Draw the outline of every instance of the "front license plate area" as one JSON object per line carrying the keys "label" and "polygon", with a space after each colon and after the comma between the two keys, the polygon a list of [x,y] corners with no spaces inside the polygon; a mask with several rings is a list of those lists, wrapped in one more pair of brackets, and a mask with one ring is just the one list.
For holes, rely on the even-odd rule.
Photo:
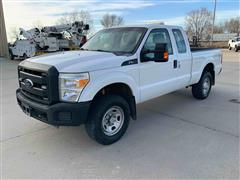
{"label": "front license plate area", "polygon": [[24,104],[20,105],[22,106],[22,109],[24,113],[28,116],[31,116],[31,109],[28,105]]}

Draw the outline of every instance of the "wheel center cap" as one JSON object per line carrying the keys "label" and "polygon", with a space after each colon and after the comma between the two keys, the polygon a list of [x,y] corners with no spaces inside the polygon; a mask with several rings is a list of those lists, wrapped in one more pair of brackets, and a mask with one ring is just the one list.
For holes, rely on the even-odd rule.
{"label": "wheel center cap", "polygon": [[111,118],[110,121],[112,123],[116,122],[115,121],[115,118]]}

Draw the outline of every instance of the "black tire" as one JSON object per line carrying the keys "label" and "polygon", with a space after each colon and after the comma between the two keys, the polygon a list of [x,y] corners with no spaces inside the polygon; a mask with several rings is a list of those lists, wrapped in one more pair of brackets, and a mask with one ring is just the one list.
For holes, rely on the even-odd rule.
{"label": "black tire", "polygon": [[[86,124],[85,125],[86,130],[88,134],[91,138],[95,140],[99,143],[103,145],[109,145],[117,141],[123,136],[127,129],[129,124],[130,116],[130,111],[129,106],[125,99],[120,96],[116,95],[106,95],[95,100],[90,110],[89,116]],[[104,130],[104,117],[106,116],[107,112],[111,110],[114,107],[119,107],[124,115],[123,117],[123,121],[122,125],[118,129],[115,134],[111,135],[107,135],[105,131]],[[109,124],[113,116],[112,114],[111,117],[107,120]]]}
{"label": "black tire", "polygon": [[235,46],[234,51],[237,52],[238,52],[238,48],[239,47]]}
{"label": "black tire", "polygon": [[229,45],[228,49],[231,50],[231,46]]}
{"label": "black tire", "polygon": [[12,51],[9,51],[9,55],[11,60],[14,60],[15,56],[13,55]]}
{"label": "black tire", "polygon": [[[202,99],[206,99],[209,95],[211,90],[212,82],[212,76],[210,72],[204,72],[200,80],[197,84],[192,85],[192,94],[194,98],[204,100]],[[209,81],[209,86],[208,90],[205,86],[205,83],[208,83],[205,81]]]}
{"label": "black tire", "polygon": [[28,58],[26,54],[24,52],[23,57],[24,60]]}

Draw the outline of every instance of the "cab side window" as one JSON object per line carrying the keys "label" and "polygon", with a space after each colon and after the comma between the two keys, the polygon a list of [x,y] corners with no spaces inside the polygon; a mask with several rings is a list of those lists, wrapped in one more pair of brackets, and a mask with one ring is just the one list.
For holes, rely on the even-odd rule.
{"label": "cab side window", "polygon": [[[142,50],[143,51],[148,51],[146,50],[154,51],[157,43],[163,43],[167,44],[168,53],[171,54],[173,54],[173,52],[170,37],[168,32],[167,29],[155,29],[151,31],[148,37]],[[145,56],[144,58],[149,60],[154,59],[154,53],[147,53],[149,54],[143,55]]]}
{"label": "cab side window", "polygon": [[182,32],[178,29],[174,29],[172,30],[173,32],[176,43],[178,51],[178,53],[186,53],[187,50],[184,38],[183,37]]}

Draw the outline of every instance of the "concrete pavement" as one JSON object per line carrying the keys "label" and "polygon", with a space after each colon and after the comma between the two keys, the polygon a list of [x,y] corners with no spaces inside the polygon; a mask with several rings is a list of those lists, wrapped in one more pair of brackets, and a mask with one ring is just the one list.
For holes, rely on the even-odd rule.
{"label": "concrete pavement", "polygon": [[138,106],[138,121],[132,121],[126,134],[119,142],[109,146],[103,146],[96,143],[87,136],[83,126],[77,127],[64,127],[56,128],[25,116],[17,105],[15,97],[15,91],[18,86],[16,70],[19,61],[1,61],[1,85],[2,91],[1,102],[2,106],[1,117],[1,124],[2,178],[9,178],[122,178],[148,178],[185,178],[209,178],[213,179],[220,178],[239,178],[239,102],[239,91],[240,54],[224,50],[223,72],[217,79],[209,98],[203,101],[196,100],[192,97],[190,89],[183,89],[142,104]]}

